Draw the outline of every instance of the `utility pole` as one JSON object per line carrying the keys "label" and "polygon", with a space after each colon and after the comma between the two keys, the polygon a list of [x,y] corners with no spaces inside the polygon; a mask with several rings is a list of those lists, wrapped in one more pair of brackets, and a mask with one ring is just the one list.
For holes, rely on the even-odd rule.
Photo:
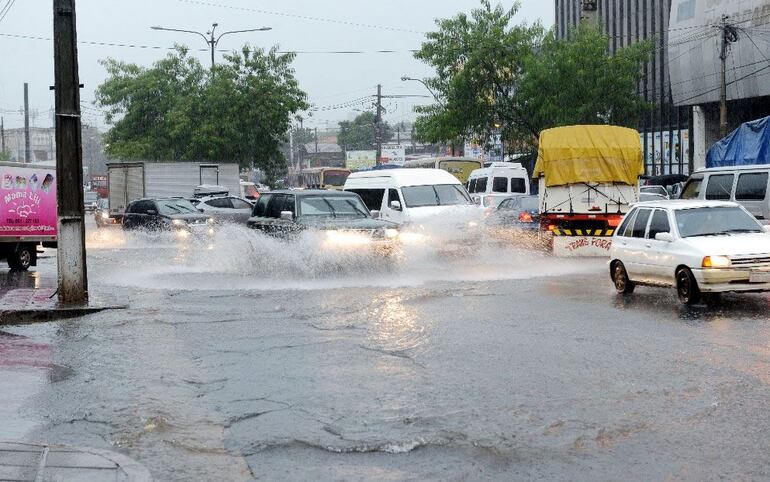
{"label": "utility pole", "polygon": [[300,134],[301,132],[300,138],[302,141],[299,147],[298,158],[299,167],[299,171],[302,172],[303,167],[305,144],[304,140],[305,133],[303,125],[303,120],[304,119],[300,118]]}
{"label": "utility pole", "polygon": [[316,126],[314,129],[315,153],[314,163],[318,163],[318,129]]}
{"label": "utility pole", "polygon": [[31,158],[30,135],[29,112],[29,104],[28,87],[28,83],[24,83],[24,124],[25,146],[25,162],[29,163],[32,159]]}
{"label": "utility pole", "polygon": [[382,131],[381,127],[382,121],[382,85],[378,83],[377,90],[377,97],[375,121],[375,131],[376,153],[376,164],[380,164],[382,155]]}
{"label": "utility pole", "polygon": [[738,40],[738,36],[737,29],[728,23],[729,16],[723,14],[721,26],[719,27],[722,31],[721,40],[721,47],[720,58],[721,62],[720,71],[720,137],[724,138],[728,133],[727,98],[726,65],[729,44]]}
{"label": "utility pole", "polygon": [[293,168],[295,167],[294,162],[294,137],[295,129],[292,125],[292,127],[290,130],[290,150],[289,163],[292,167]]}
{"label": "utility pole", "polygon": [[82,143],[77,41],[75,0],[53,0],[54,41],[56,140],[56,158],[58,222],[58,295],[60,303],[73,304],[88,302],[88,297],[83,192]]}
{"label": "utility pole", "polygon": [[5,144],[4,122],[4,117],[0,117],[0,153],[4,153],[6,149]]}

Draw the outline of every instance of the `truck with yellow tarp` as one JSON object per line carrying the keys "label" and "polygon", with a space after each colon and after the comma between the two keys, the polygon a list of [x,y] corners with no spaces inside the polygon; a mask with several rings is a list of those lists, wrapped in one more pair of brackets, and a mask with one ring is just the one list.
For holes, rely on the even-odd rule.
{"label": "truck with yellow tarp", "polygon": [[538,157],[533,174],[534,179],[539,179],[539,203],[541,235],[546,242],[552,245],[555,253],[564,256],[604,256],[609,254],[612,235],[631,205],[639,201],[639,178],[644,172],[639,131],[623,127],[600,125],[579,125],[548,129],[541,132],[539,142]]}

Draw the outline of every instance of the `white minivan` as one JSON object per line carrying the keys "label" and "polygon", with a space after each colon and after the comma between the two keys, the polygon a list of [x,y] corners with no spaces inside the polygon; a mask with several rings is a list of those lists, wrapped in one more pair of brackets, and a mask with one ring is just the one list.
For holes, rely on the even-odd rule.
{"label": "white minivan", "polygon": [[731,201],[739,203],[764,224],[770,223],[770,165],[755,165],[753,166],[725,167],[701,169],[692,174],[682,190],[681,199],[692,199],[722,201]]}
{"label": "white minivan", "polygon": [[520,163],[504,162],[494,162],[487,167],[475,170],[470,175],[466,186],[474,203],[485,208],[496,208],[503,200],[516,195],[530,195],[529,177],[527,171]]}
{"label": "white minivan", "polygon": [[474,216],[476,210],[465,188],[455,176],[441,169],[409,168],[411,169],[388,169],[357,172],[351,174],[345,182],[344,190],[358,194],[371,211],[378,211],[381,218],[398,224],[413,223],[421,223],[432,219],[441,222],[446,221],[447,217],[460,221]]}

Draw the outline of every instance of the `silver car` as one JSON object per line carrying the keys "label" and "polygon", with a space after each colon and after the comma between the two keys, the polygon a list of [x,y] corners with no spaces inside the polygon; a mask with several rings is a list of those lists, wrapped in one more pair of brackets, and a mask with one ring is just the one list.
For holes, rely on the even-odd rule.
{"label": "silver car", "polygon": [[245,199],[233,196],[213,196],[201,198],[196,207],[201,212],[205,213],[220,222],[226,222],[244,224],[252,216],[253,205]]}

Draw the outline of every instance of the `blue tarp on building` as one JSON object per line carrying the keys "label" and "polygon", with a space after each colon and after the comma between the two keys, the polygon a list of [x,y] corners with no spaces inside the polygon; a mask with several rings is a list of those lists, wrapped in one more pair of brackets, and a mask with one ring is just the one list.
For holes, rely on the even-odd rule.
{"label": "blue tarp on building", "polygon": [[757,120],[745,123],[709,149],[706,159],[706,167],[740,166],[747,165],[770,164],[770,116]]}

